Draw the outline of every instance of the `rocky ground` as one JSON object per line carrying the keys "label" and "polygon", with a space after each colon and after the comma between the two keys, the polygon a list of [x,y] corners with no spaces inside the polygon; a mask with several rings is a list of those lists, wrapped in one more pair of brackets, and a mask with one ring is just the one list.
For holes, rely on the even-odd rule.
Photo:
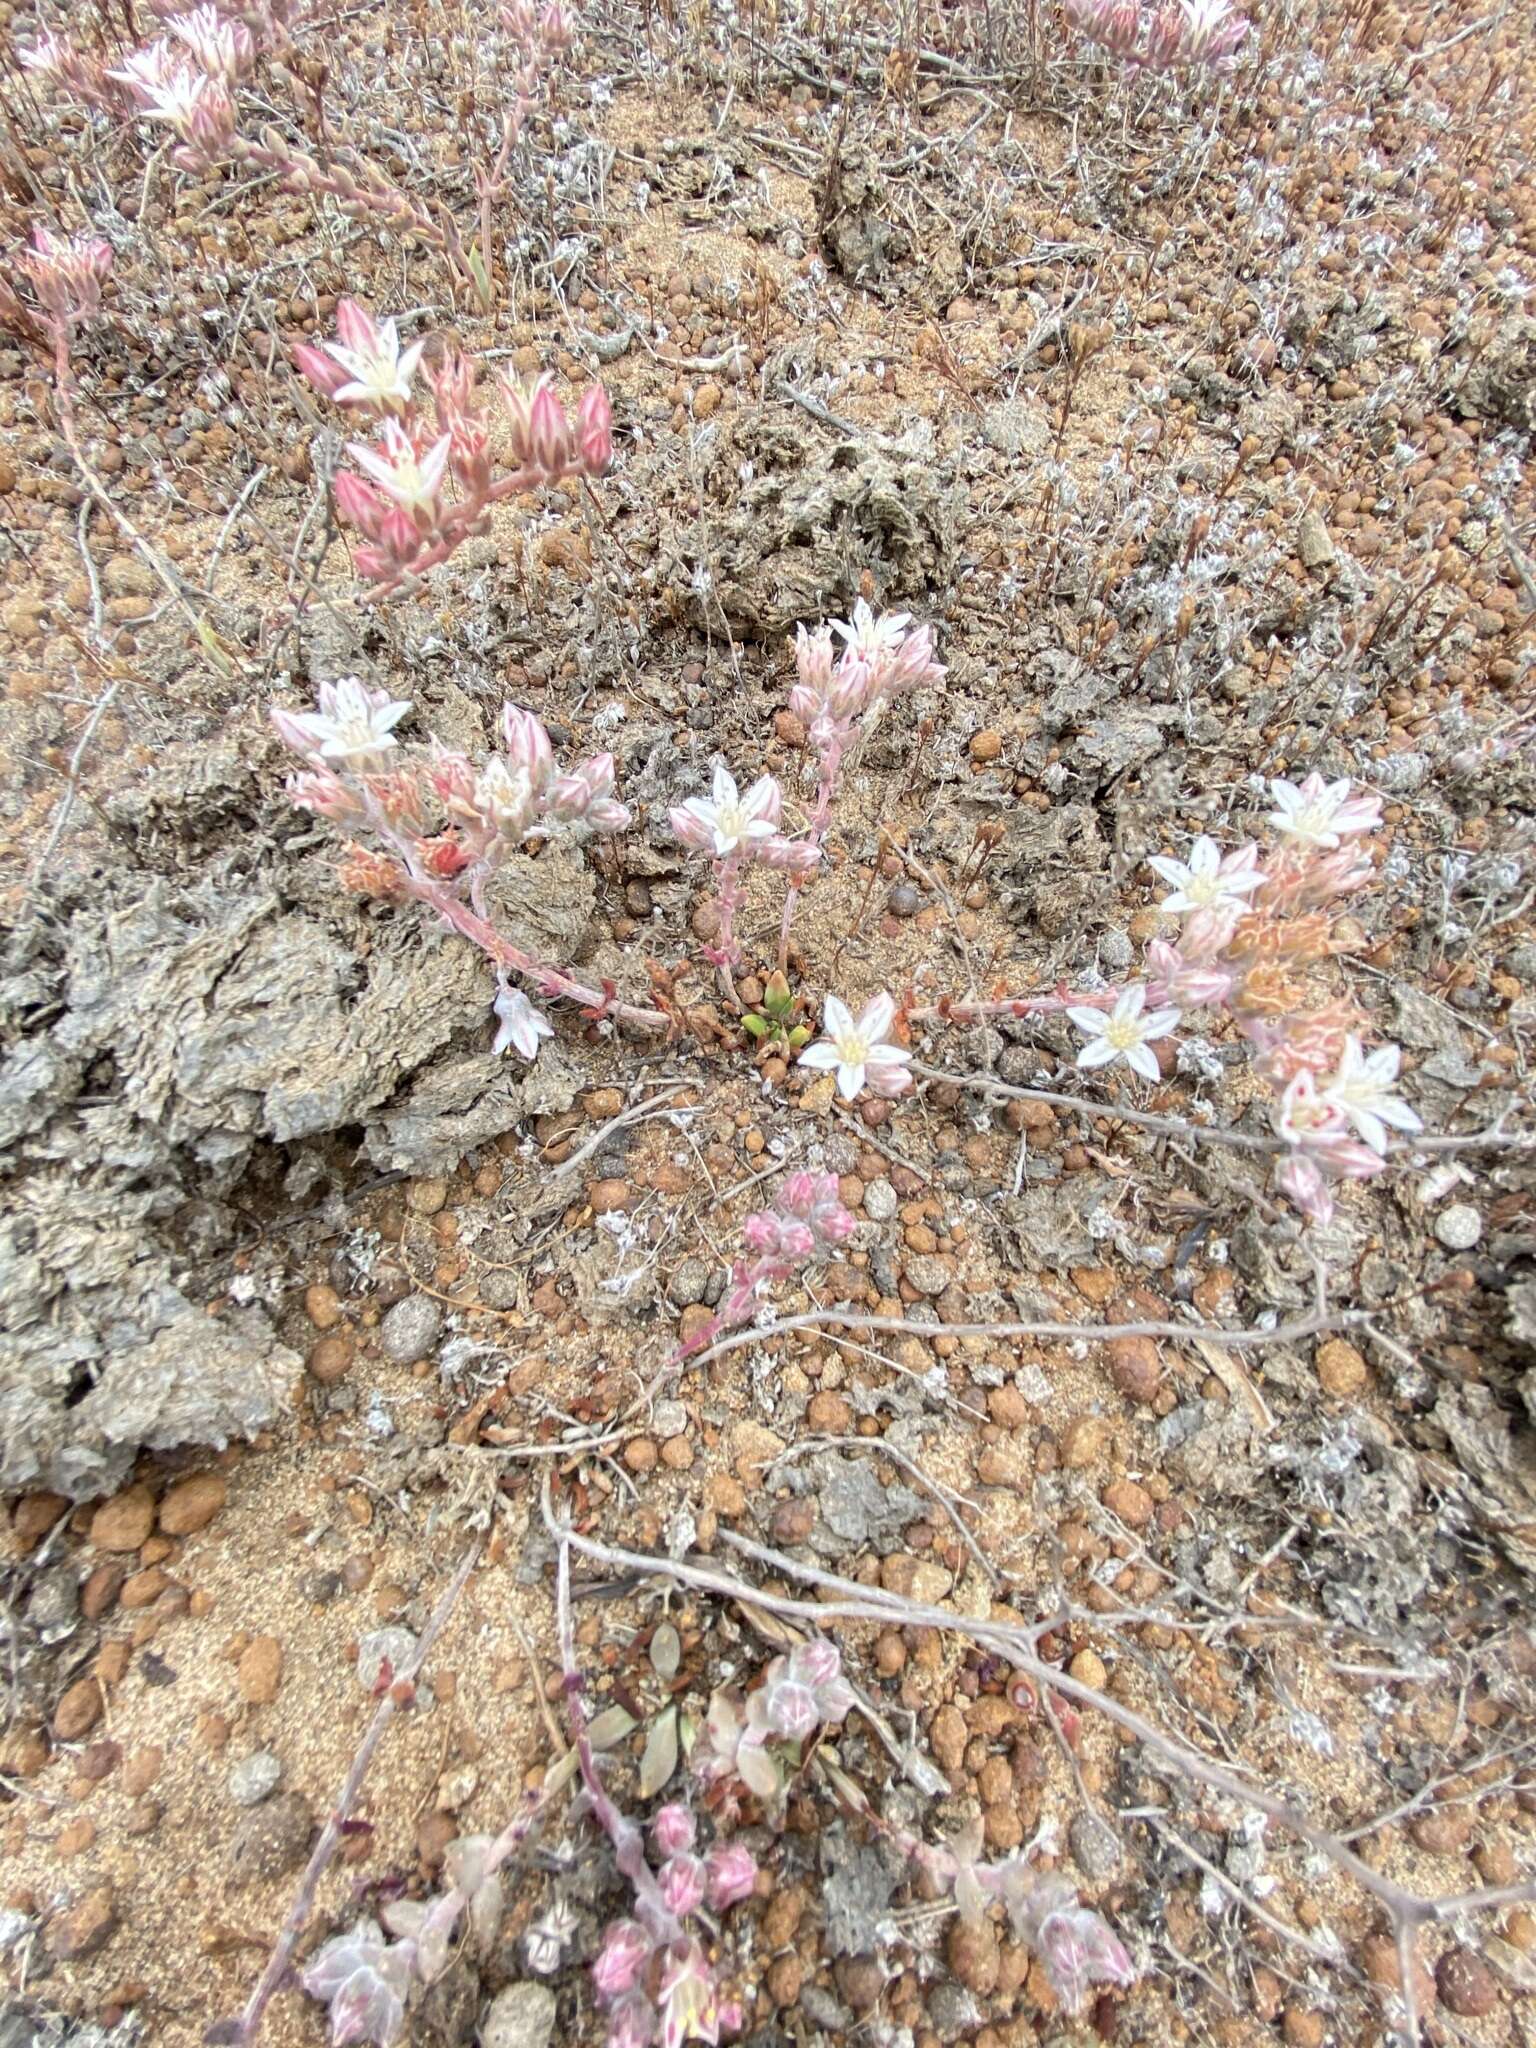
{"label": "rocky ground", "polygon": [[[5,242],[41,217],[114,243],[105,314],[77,351],[85,449],[138,546],[80,482],[28,335],[0,336],[6,694],[0,703],[1,1063],[5,1731],[0,1751],[0,2042],[194,2043],[254,1982],[365,1726],[382,1659],[398,1668],[469,1544],[482,1551],[412,1709],[397,1715],[318,1901],[306,1949],[383,1897],[430,1890],[455,1836],[497,1827],[563,1748],[543,1495],[605,1544],[716,1565],[781,1592],[806,1565],[951,1611],[953,1630],[848,1623],[834,1630],[870,1708],[839,1740],[842,1768],[941,1840],[978,1815],[993,1853],[1034,1839],[1126,1941],[1140,1980],[1069,2018],[1018,1943],[950,1918],[835,1804],[799,1791],[780,1830],[749,1814],[762,1895],[726,1916],[721,1953],[756,2041],[1350,2043],[1388,2038],[1397,1960],[1379,1905],[1341,1870],[1086,1711],[1068,1743],[963,1632],[966,1617],[1054,1618],[1047,1660],[1304,1810],[1411,1892],[1439,1897],[1536,1879],[1536,1172],[1518,1147],[1411,1155],[1303,1233],[1246,1155],[1122,1121],[1122,1105],[1267,1130],[1235,1039],[1188,1049],[1155,1087],[1077,1078],[1058,1022],[913,1029],[929,1079],[910,1103],[840,1103],[830,1081],[751,1048],[696,957],[714,913],[664,820],[716,757],[809,790],[784,636],[864,597],[935,622],[948,683],[895,708],[859,761],[795,931],[796,988],[912,1001],[1123,977],[1162,925],[1146,857],[1200,830],[1240,837],[1274,774],[1354,775],[1387,800],[1344,984],[1406,1053],[1404,1089],[1435,1135],[1531,1131],[1535,336],[1530,41],[1519,18],[1433,4],[1268,14],[1226,83],[1112,79],[1054,13],[1023,19],[588,14],[561,85],[532,121],[498,234],[504,280],[494,316],[454,305],[438,259],[259,181],[181,175],[142,144],[8,87]],[[534,1068],[491,1055],[490,971],[420,914],[346,896],[329,836],[288,806],[264,707],[354,671],[415,702],[399,736],[484,748],[504,696],[538,711],[565,750],[611,747],[636,827],[591,862],[554,848],[512,876],[509,925],[642,1002],[656,967],[713,1020],[703,1042],[648,1043],[565,1012]],[[517,368],[606,381],[618,421],[612,478],[507,509],[416,595],[361,609],[327,502],[338,437],[286,363],[348,292]],[[331,16],[261,90],[289,110],[323,77],[333,119],[402,181],[465,208],[496,102],[479,5]],[[543,1831],[490,1953],[460,1959],[410,2021],[419,2042],[600,2042],[586,1966],[624,1888],[584,1824],[559,1811]],[[763,1608],[578,1565],[578,1647],[599,1699],[630,1714],[612,1780],[630,1807],[655,1728],[780,1647]],[[743,1218],[791,1165],[833,1171],[859,1226],[843,1257],[772,1300],[913,1322],[800,1330],[664,1373],[721,1298]],[[1536,1907],[1518,1899],[1419,1936],[1421,2038],[1519,2048],[1536,1986]],[[1326,1313],[1368,1310],[1371,1324],[1273,1345],[923,1335],[945,1322],[1174,1320],[1248,1331],[1311,1315],[1321,1261]],[[745,1002],[771,966],[780,899],[765,875],[747,898]],[[318,2043],[321,2009],[287,1988],[263,2038]],[[572,1925],[552,1971],[532,1972],[526,1933],[562,1904]],[[1084,1093],[1084,1110],[989,1092],[975,1078]],[[168,599],[143,550],[170,566],[204,631]],[[15,45],[39,17],[0,0]]]}

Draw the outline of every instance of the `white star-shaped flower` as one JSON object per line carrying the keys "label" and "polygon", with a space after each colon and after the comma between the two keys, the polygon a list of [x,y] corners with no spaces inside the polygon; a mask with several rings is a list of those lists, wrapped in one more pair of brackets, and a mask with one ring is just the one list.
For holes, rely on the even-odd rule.
{"label": "white star-shaped flower", "polygon": [[783,801],[776,779],[765,774],[742,795],[733,776],[721,763],[714,770],[711,798],[690,798],[672,814],[674,829],[687,843],[712,852],[716,859],[724,859],[744,848],[749,851],[776,833]]}
{"label": "white star-shaped flower", "polygon": [[1248,844],[1224,856],[1215,840],[1203,835],[1194,841],[1187,864],[1169,856],[1152,856],[1148,863],[1162,879],[1173,885],[1173,892],[1157,906],[1162,912],[1182,914],[1226,904],[1238,904],[1260,886],[1264,878],[1257,866],[1258,848]]}
{"label": "white star-shaped flower", "polygon": [[554,1028],[545,1016],[534,1007],[522,990],[503,983],[493,1005],[499,1024],[492,1052],[500,1055],[512,1046],[526,1062],[532,1063],[537,1057],[541,1040],[554,1035]]}
{"label": "white star-shaped flower", "polygon": [[1336,1073],[1319,1090],[1320,1100],[1340,1113],[1376,1153],[1385,1155],[1388,1139],[1387,1125],[1409,1133],[1422,1130],[1422,1121],[1414,1110],[1392,1093],[1402,1060],[1399,1047],[1386,1044],[1367,1054],[1357,1037],[1347,1036]]}
{"label": "white star-shaped flower", "polygon": [[871,998],[856,1021],[841,999],[830,993],[824,1001],[824,1037],[802,1050],[799,1063],[815,1069],[836,1070],[838,1093],[850,1101],[867,1083],[877,1095],[889,1098],[905,1093],[912,1083],[907,1068],[911,1051],[886,1039],[895,1017],[895,1004],[889,993],[882,992]]}
{"label": "white star-shaped flower", "polygon": [[364,403],[385,407],[408,404],[411,397],[411,380],[427,343],[423,338],[402,351],[395,319],[387,318],[377,324],[365,345],[353,348],[336,341],[325,341],[320,345],[348,374],[351,381],[339,387],[332,395],[338,403]]}
{"label": "white star-shaped flower", "polygon": [[438,500],[452,444],[450,435],[443,436],[419,457],[410,437],[393,419],[384,423],[380,449],[361,442],[348,443],[348,452],[388,496],[409,514],[420,514],[434,523],[438,515]]}
{"label": "white star-shaped flower", "polygon": [[1277,808],[1268,815],[1268,822],[1288,838],[1324,849],[1336,849],[1344,838],[1375,830],[1381,823],[1379,798],[1365,793],[1352,795],[1349,777],[1325,784],[1322,777],[1314,772],[1299,786],[1283,778],[1270,781],[1270,791]]}
{"label": "white star-shaped flower", "polygon": [[410,700],[390,700],[387,691],[374,691],[355,676],[320,684],[318,713],[274,713],[284,741],[300,750],[314,750],[326,761],[345,764],[357,772],[366,773],[383,767],[396,744],[392,729],[411,707]]}
{"label": "white star-shaped flower", "polygon": [[910,623],[910,614],[898,612],[875,615],[866,601],[861,598],[855,602],[851,622],[833,621],[831,630],[847,643],[849,649],[873,669],[884,658],[894,653]]}
{"label": "white star-shaped flower", "polygon": [[1153,1082],[1161,1077],[1157,1058],[1151,1042],[1167,1037],[1180,1022],[1181,1010],[1171,1006],[1144,1013],[1146,986],[1138,984],[1127,987],[1109,1012],[1082,1007],[1069,1008],[1065,1014],[1088,1039],[1076,1058],[1078,1068],[1091,1068],[1109,1065],[1120,1059]]}

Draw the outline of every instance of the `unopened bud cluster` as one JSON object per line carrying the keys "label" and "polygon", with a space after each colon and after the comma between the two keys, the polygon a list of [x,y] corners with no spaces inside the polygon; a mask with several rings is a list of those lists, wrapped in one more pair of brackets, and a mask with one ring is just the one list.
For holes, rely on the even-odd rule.
{"label": "unopened bud cluster", "polygon": [[740,2025],[739,2009],[721,1998],[714,1971],[697,1936],[685,1923],[705,1909],[717,1914],[754,1893],[758,1867],[748,1848],[738,1843],[717,1843],[703,1857],[695,1852],[696,1824],[688,1809],[676,1801],[661,1808],[650,1823],[650,1847],[660,1863],[654,1879],[661,1912],[647,1911],[648,1887],[637,1891],[637,1917],[615,1921],[607,1929],[591,1972],[598,2004],[608,2017],[608,2048],[650,2048],[655,2041],[713,2040]]}
{"label": "unopened bud cluster", "polygon": [[800,1763],[804,1749],[821,1728],[842,1723],[855,1704],[855,1696],[842,1673],[841,1656],[834,1644],[815,1638],[774,1659],[765,1669],[761,1683],[745,1698],[725,1688],[712,1696],[706,1726],[707,1743],[696,1764],[700,1776],[725,1811],[731,1806],[735,1782],[770,1807],[780,1804],[789,1772]]}
{"label": "unopened bud cluster", "polygon": [[1199,65],[1222,71],[1231,69],[1251,24],[1226,0],[1162,0],[1162,4],[1147,7],[1138,0],[1063,0],[1067,19],[1120,63],[1128,73],[1162,73]]}
{"label": "unopened bud cluster", "polygon": [[54,235],[40,225],[33,228],[30,244],[14,257],[16,269],[30,286],[37,305],[50,323],[68,339],[74,329],[93,317],[100,308],[102,285],[114,266],[111,246],[99,237]]}

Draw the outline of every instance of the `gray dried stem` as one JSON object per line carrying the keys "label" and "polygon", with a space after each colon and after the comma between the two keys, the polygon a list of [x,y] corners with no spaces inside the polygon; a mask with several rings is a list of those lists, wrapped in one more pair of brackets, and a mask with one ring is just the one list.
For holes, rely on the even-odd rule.
{"label": "gray dried stem", "polygon": [[1413,1939],[1418,1927],[1443,1923],[1463,1915],[1536,1901],[1536,1881],[1428,1898],[1412,1893],[1362,1859],[1337,1834],[1317,1824],[1290,1803],[1199,1752],[1128,1705],[1039,1657],[1037,1644],[1056,1618],[1030,1626],[977,1619],[954,1610],[922,1604],[882,1589],[865,1587],[722,1528],[719,1540],[773,1574],[815,1587],[824,1597],[813,1600],[771,1594],[720,1569],[606,1545],[554,1521],[546,1493],[544,1515],[554,1539],[605,1566],[672,1579],[680,1585],[820,1627],[831,1621],[862,1621],[960,1634],[1005,1661],[1035,1686],[1041,1699],[1056,1695],[1105,1718],[1164,1759],[1179,1774],[1245,1807],[1255,1808],[1329,1860],[1381,1906],[1395,1932],[1405,2039],[1418,2041]]}

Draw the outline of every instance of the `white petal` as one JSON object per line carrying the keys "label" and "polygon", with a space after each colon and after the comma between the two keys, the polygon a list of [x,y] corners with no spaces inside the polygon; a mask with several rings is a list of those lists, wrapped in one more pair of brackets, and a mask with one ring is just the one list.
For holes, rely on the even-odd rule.
{"label": "white petal", "polygon": [[836,1045],[827,1040],[820,1040],[804,1048],[800,1053],[798,1063],[813,1069],[829,1070],[840,1064],[840,1057]]}
{"label": "white petal", "polygon": [[1107,1020],[1104,1012],[1094,1009],[1074,1006],[1067,1009],[1065,1013],[1074,1026],[1092,1037],[1103,1036]]}
{"label": "white petal", "polygon": [[847,1063],[839,1064],[837,1071],[837,1085],[839,1093],[847,1100],[853,1100],[864,1086],[865,1070],[863,1062],[851,1064]]}
{"label": "white petal", "polygon": [[753,784],[742,800],[742,807],[753,821],[768,817],[775,807],[775,799],[778,793],[774,778],[766,774]]}
{"label": "white petal", "polygon": [[1177,1028],[1182,1016],[1181,1010],[1176,1007],[1166,1007],[1153,1012],[1141,1021],[1144,1040],[1155,1040],[1166,1036]]}
{"label": "white petal", "polygon": [[1172,914],[1191,912],[1200,907],[1191,896],[1179,890],[1161,901],[1157,907],[1160,912]]}
{"label": "white petal", "polygon": [[1378,1099],[1373,1106],[1378,1117],[1399,1130],[1414,1132],[1424,1129],[1421,1118],[1408,1104],[1395,1097],[1387,1096]]}
{"label": "white petal", "polygon": [[1115,1006],[1113,1014],[1117,1021],[1128,1023],[1134,1022],[1141,1014],[1145,1002],[1146,990],[1144,984],[1133,984],[1125,988]]}
{"label": "white petal", "polygon": [[1141,1043],[1128,1048],[1125,1055],[1129,1065],[1150,1080],[1156,1081],[1161,1078],[1159,1063],[1156,1055],[1148,1044]]}
{"label": "white petal", "polygon": [[1101,1037],[1091,1041],[1082,1048],[1077,1056],[1076,1065],[1080,1068],[1094,1068],[1113,1063],[1118,1056],[1117,1050],[1107,1038]]}
{"label": "white petal", "polygon": [[1189,877],[1189,869],[1185,864],[1170,856],[1154,856],[1149,858],[1148,865],[1164,880],[1180,888]]}
{"label": "white petal", "polygon": [[827,1036],[834,1041],[841,1041],[854,1033],[854,1020],[845,1003],[835,994],[830,993],[825,997],[823,1009],[823,1025]]}
{"label": "white petal", "polygon": [[733,806],[738,803],[738,790],[736,782],[723,763],[717,763],[713,776],[713,799],[716,807]]}
{"label": "white petal", "polygon": [[905,1066],[913,1056],[908,1048],[888,1042],[877,1042],[870,1045],[865,1055],[865,1063],[872,1067],[886,1067]]}
{"label": "white petal", "polygon": [[1221,857],[1219,848],[1214,839],[1203,835],[1195,841],[1191,851],[1189,864],[1191,872],[1196,875],[1214,875],[1218,870]]}
{"label": "white petal", "polygon": [[861,1036],[872,1041],[882,1040],[887,1036],[895,1016],[895,1002],[888,992],[881,991],[867,1003],[859,1019],[857,1028]]}

